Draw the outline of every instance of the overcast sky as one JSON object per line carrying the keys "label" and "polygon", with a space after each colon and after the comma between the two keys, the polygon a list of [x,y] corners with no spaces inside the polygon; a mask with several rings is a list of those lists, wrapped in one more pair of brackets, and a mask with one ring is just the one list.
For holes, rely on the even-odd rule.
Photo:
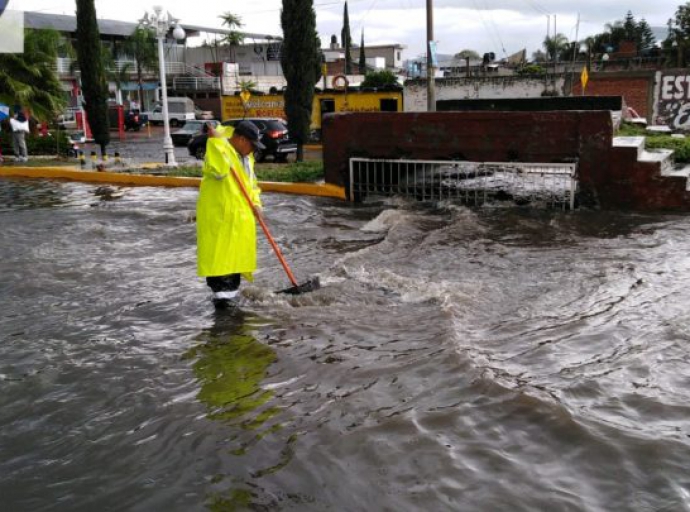
{"label": "overcast sky", "polygon": [[[629,9],[638,21],[644,17],[650,25],[664,27],[682,2],[677,0],[505,0],[433,0],[434,34],[439,53],[452,54],[464,49],[472,49],[480,53],[493,52],[500,58],[526,48],[529,56],[540,47],[547,33],[547,18],[552,34],[555,20],[557,31],[571,40],[575,40],[578,14],[580,18],[578,40],[603,30],[605,24],[624,18]],[[247,32],[281,35],[280,20],[281,0],[208,1],[170,0],[165,1],[129,0],[95,0],[98,17],[136,22],[152,5],[159,4],[186,23],[220,28],[218,16],[224,12],[230,12],[241,17]],[[365,44],[397,43],[407,46],[402,57],[412,58],[424,53],[426,34],[426,0],[348,0],[348,6],[352,39],[358,45],[363,29]],[[334,33],[340,41],[344,2],[340,0],[314,0],[318,32],[325,47]],[[74,15],[75,0],[10,0],[8,8]]]}

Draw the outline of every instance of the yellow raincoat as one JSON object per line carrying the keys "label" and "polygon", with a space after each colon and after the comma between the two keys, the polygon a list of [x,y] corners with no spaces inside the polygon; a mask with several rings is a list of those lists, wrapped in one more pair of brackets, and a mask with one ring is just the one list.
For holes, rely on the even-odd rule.
{"label": "yellow raincoat", "polygon": [[249,158],[249,169],[244,169],[241,156],[226,139],[231,133],[224,132],[222,137],[209,137],[207,144],[207,150],[203,168],[203,173],[197,205],[197,253],[198,275],[205,277],[241,273],[248,280],[252,281],[252,273],[256,268],[256,225],[253,213],[229,169],[234,168],[256,206],[261,206],[260,193],[255,175],[253,171],[254,161],[253,154]]}

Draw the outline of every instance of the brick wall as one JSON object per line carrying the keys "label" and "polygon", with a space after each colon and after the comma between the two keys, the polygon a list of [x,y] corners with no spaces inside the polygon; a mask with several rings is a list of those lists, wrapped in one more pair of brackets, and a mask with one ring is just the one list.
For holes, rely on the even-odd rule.
{"label": "brick wall", "polygon": [[[690,211],[690,192],[686,191],[687,178],[662,176],[660,163],[638,161],[638,147],[613,147],[613,128],[610,113],[605,111],[564,111],[560,112],[444,112],[422,113],[350,113],[328,114],[323,120],[324,160],[326,182],[349,188],[349,158],[356,157],[387,159],[497,161],[560,162],[578,160],[579,197],[581,204],[606,209],[649,211]],[[394,184],[395,177],[383,168],[374,168],[370,181],[381,179],[381,184]]]}
{"label": "brick wall", "polygon": [[[585,91],[586,95],[597,96],[622,96],[626,106],[631,107],[642,117],[646,118],[650,123],[654,107],[650,104],[654,87],[654,72],[648,73],[623,74],[615,73],[600,73],[590,75]],[[582,90],[579,79],[573,86],[573,95],[582,95]]]}

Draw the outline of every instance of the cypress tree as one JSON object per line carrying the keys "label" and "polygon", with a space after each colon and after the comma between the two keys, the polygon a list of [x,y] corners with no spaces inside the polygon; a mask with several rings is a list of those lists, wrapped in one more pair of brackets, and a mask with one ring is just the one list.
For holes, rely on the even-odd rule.
{"label": "cypress tree", "polygon": [[359,59],[359,73],[362,74],[366,74],[366,60],[365,56],[364,43],[363,31],[362,29],[361,38],[360,50]]}
{"label": "cypress tree", "polygon": [[629,41],[636,41],[637,24],[634,16],[631,11],[628,11],[623,24],[624,34],[625,39]]}
{"label": "cypress tree", "polygon": [[344,49],[345,57],[345,75],[352,75],[351,44],[351,37],[349,21],[348,6],[346,1],[344,5],[343,23],[343,27],[341,31],[341,41]]}
{"label": "cypress tree", "polygon": [[295,139],[298,145],[297,161],[303,161],[303,146],[309,139],[314,92],[314,88],[320,77],[320,42],[316,29],[316,17],[313,5],[313,0],[282,0],[281,25],[284,37],[281,54],[281,64],[287,83],[287,87],[284,96],[286,113],[291,137]]}
{"label": "cypress tree", "polygon": [[76,35],[77,39],[77,52],[79,64],[81,71],[82,86],[87,116],[95,142],[100,146],[101,155],[105,155],[106,147],[110,141],[107,104],[108,93],[104,67],[102,59],[102,53],[94,0],[76,0],[77,9],[76,13],[77,25]]}
{"label": "cypress tree", "polygon": [[653,32],[648,24],[645,19],[641,19],[637,26],[637,30],[638,50],[641,51],[646,51],[652,49],[656,43],[656,39]]}

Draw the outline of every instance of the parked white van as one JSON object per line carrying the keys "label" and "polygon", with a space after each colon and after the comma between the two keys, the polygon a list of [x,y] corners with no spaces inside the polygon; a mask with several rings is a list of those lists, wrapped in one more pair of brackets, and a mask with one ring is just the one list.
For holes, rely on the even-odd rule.
{"label": "parked white van", "polygon": [[[174,127],[184,125],[186,121],[195,119],[195,106],[193,100],[187,97],[168,97],[168,110],[170,126]],[[144,113],[148,116],[148,122],[155,124],[163,124],[164,121],[162,103],[158,102],[154,106],[153,110]]]}

